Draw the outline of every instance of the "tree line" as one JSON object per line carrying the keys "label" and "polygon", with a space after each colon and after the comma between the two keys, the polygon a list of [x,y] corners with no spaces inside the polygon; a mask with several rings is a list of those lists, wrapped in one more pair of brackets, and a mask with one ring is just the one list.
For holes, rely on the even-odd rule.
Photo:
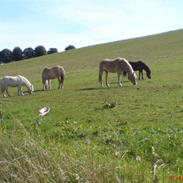
{"label": "tree line", "polygon": [[15,47],[12,51],[8,49],[7,48],[2,50],[1,52],[0,50],[0,63],[8,63],[14,61],[18,61],[31,58],[36,57],[42,56],[48,54],[56,53],[58,52],[57,48],[50,48],[47,52],[45,48],[45,47],[40,45],[40,46],[35,47],[35,49],[34,49],[30,47],[26,48],[23,50],[19,47]]}

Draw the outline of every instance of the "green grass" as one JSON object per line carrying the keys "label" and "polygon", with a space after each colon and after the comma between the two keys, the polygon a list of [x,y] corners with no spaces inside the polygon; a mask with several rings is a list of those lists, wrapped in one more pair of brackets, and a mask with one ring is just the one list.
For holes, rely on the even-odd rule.
{"label": "green grass", "polygon": [[[9,89],[13,96],[9,98],[0,97],[2,117],[0,125],[0,182],[120,182],[136,182],[140,183],[155,182],[170,182],[169,176],[183,176],[182,168],[183,164],[183,147],[182,143],[183,135],[182,119],[183,109],[183,69],[183,31],[179,30],[162,34],[104,44],[69,51],[0,66],[1,76],[21,74],[27,77],[35,86],[36,92],[29,96],[20,97],[16,96],[16,89]],[[142,59],[152,68],[152,80],[138,81],[138,86],[132,86],[127,78],[123,78],[123,88],[118,88],[116,82],[116,74],[109,74],[110,88],[100,88],[98,82],[98,63],[105,58],[113,58],[118,56],[133,60]],[[66,71],[65,85],[62,91],[56,89],[58,84],[56,80],[52,82],[52,91],[42,92],[41,73],[44,66],[59,65],[63,65]],[[49,106],[51,110],[47,117],[39,117],[38,109],[44,106]],[[158,167],[155,176],[153,176],[153,169],[157,162]]]}

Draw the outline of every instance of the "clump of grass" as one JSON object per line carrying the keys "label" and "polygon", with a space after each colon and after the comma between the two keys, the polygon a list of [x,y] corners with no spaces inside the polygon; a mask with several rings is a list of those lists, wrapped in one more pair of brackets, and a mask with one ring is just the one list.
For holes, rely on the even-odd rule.
{"label": "clump of grass", "polygon": [[11,137],[5,133],[1,131],[0,134],[0,147],[1,145],[0,156],[1,159],[0,164],[0,182],[38,182],[63,182],[65,179],[63,170],[60,168],[54,159],[50,154],[49,151],[45,150],[42,145],[41,145],[32,138],[30,136],[28,132],[24,129],[22,124],[19,123],[19,128],[21,128],[22,137],[18,137],[13,133],[11,133]]}
{"label": "clump of grass", "polygon": [[101,108],[106,109],[110,109],[116,107],[117,103],[118,102],[109,102],[105,101],[103,107]]}
{"label": "clump of grass", "polygon": [[[72,145],[76,148],[70,148],[70,151],[64,150],[57,143],[57,146],[48,144],[45,141],[41,136],[32,136],[24,127],[20,121],[16,121],[19,134],[15,129],[9,134],[1,128],[0,133],[0,182],[60,182],[116,182],[118,181],[144,183],[152,182],[153,178],[152,173],[153,175],[152,169],[159,158],[162,158],[166,166],[163,167],[154,173],[156,181],[168,180],[168,175],[166,167],[168,163],[162,154],[168,152],[162,149],[163,144],[159,147],[153,142],[158,134],[161,133],[156,129],[142,129],[142,132],[134,130],[130,128],[124,128],[123,124],[118,131],[119,125],[112,132],[108,131],[105,133],[113,135],[104,137],[102,137],[109,142],[99,146],[92,141],[95,140],[89,137],[84,138],[84,141]],[[152,150],[152,143],[156,145],[156,151]],[[165,135],[174,132],[164,130]],[[144,135],[145,133],[148,139],[144,140]],[[153,156],[158,153],[158,157]],[[122,127],[124,129],[121,133]],[[98,138],[100,138],[100,133]]]}

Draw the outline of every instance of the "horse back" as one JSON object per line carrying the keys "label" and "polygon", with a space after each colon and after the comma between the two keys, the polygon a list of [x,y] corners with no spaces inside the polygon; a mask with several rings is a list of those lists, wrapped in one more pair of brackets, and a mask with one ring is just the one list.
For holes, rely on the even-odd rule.
{"label": "horse back", "polygon": [[123,58],[122,58],[118,57],[120,58],[110,59],[106,59],[100,62],[99,67],[101,71],[101,69],[109,72],[120,72],[125,71],[129,72],[129,70],[132,70],[131,66],[127,60]]}
{"label": "horse back", "polygon": [[21,81],[19,77],[17,76],[5,76],[2,78],[2,82],[1,80],[2,85],[6,86],[10,86],[15,87],[21,84]]}
{"label": "horse back", "polygon": [[54,66],[56,67],[49,68],[45,67],[43,70],[42,74],[42,78],[47,80],[48,79],[54,79],[59,77],[65,74],[65,71],[63,67],[61,66]]}
{"label": "horse back", "polygon": [[132,62],[134,61],[129,61],[129,62],[132,67],[134,71],[143,70],[144,68],[144,63],[142,61],[138,61]]}
{"label": "horse back", "polygon": [[114,60],[108,59],[104,59],[104,60],[100,62],[99,67],[100,70],[103,70],[109,72],[117,72],[117,71],[119,67],[119,63]]}

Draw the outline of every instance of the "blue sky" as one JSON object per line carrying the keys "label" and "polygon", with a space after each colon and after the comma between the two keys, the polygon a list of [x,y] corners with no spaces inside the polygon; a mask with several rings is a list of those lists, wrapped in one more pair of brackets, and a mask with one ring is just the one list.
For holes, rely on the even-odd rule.
{"label": "blue sky", "polygon": [[71,44],[78,48],[86,46],[120,40],[164,32],[183,28],[183,0],[102,0],[6,0],[1,2],[0,11],[0,50],[8,47],[11,51],[14,47],[18,46],[23,49],[29,47],[35,48],[36,46],[41,45],[45,46],[47,50],[51,47],[56,47],[59,51],[63,51],[65,47]]}

